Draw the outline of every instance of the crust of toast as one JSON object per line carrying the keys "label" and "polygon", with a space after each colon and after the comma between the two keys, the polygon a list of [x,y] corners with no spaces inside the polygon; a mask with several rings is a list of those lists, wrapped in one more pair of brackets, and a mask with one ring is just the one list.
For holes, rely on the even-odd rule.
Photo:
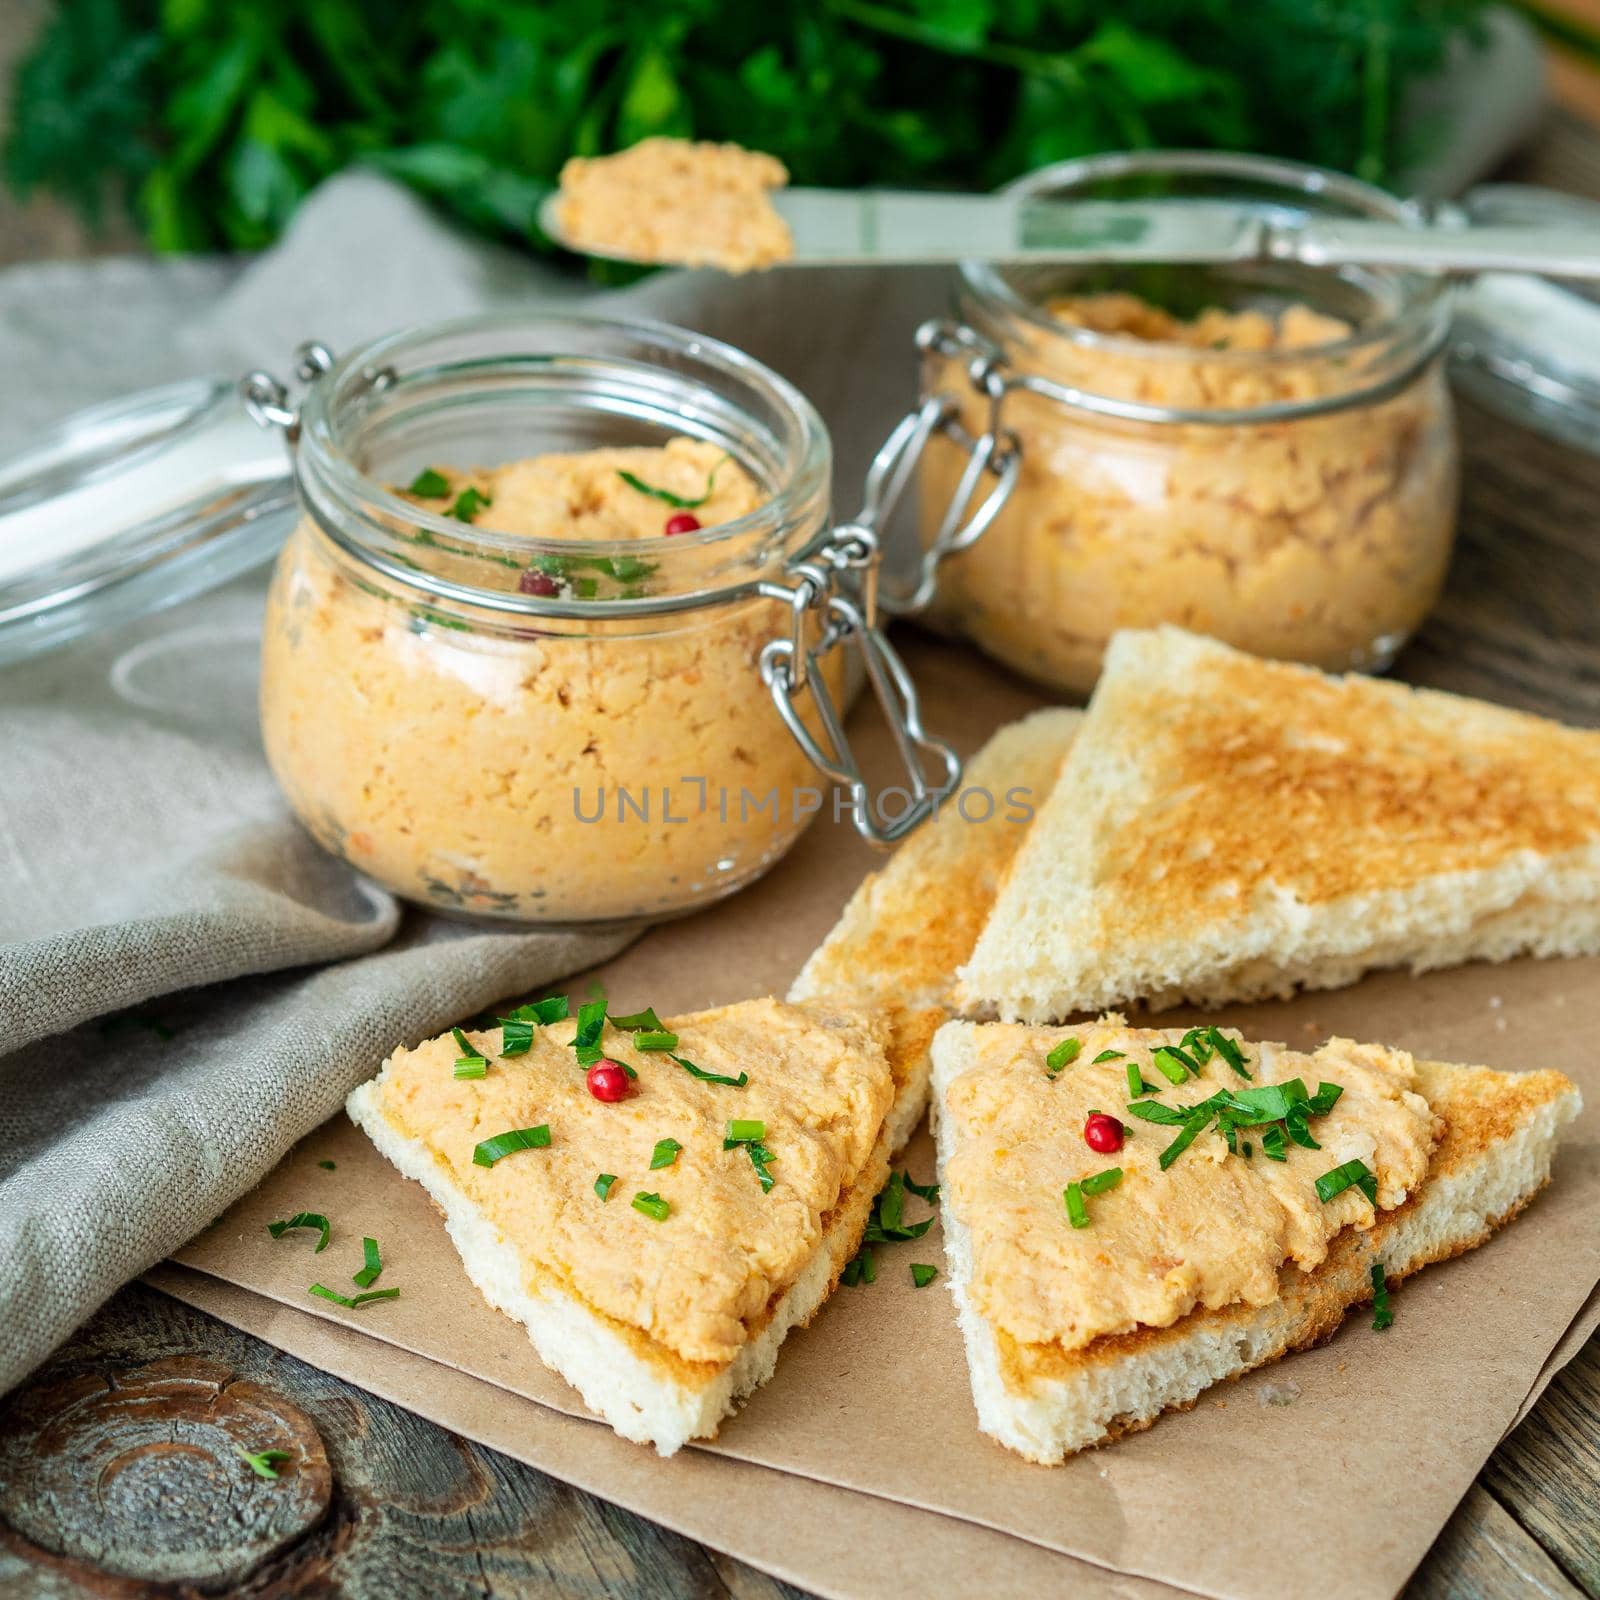
{"label": "crust of toast", "polygon": [[957,988],[964,1013],[1038,1023],[1141,999],[1154,1008],[1187,1000],[1208,1005],[1346,984],[1375,966],[1408,965],[1415,970],[1520,954],[1561,955],[1600,952],[1600,735],[1474,700],[1363,677],[1333,678],[1303,667],[1264,661],[1174,628],[1118,634],[1061,780],[1014,859]]}
{"label": "crust of toast", "polygon": [[[1346,1229],[1333,1240],[1326,1261],[1309,1273],[1288,1265],[1280,1273],[1279,1299],[1268,1305],[1194,1310],[1166,1328],[1137,1328],[1068,1352],[1054,1345],[1020,1344],[992,1326],[970,1301],[971,1247],[966,1225],[946,1199],[942,1218],[952,1292],[965,1342],[981,1429],[1009,1448],[1044,1465],[1149,1426],[1166,1410],[1190,1408],[1207,1387],[1329,1338],[1352,1307],[1371,1300],[1371,1263],[1382,1260],[1391,1285],[1423,1267],[1472,1249],[1523,1210],[1547,1181],[1558,1132],[1581,1108],[1577,1089],[1560,1072],[1504,1073],[1478,1067],[1419,1061],[1419,1088],[1445,1123],[1425,1181],[1401,1206],[1381,1213],[1369,1230]],[[938,1115],[945,1089],[970,1058],[971,1046],[958,1025],[942,1030],[934,1045],[934,1118],[939,1141],[941,1182],[951,1150],[952,1130]]]}
{"label": "crust of toast", "polygon": [[909,1140],[926,1108],[932,1035],[953,1013],[954,974],[971,953],[1010,861],[1020,847],[1031,819],[1052,789],[1083,716],[1076,710],[1051,708],[1036,712],[995,732],[966,768],[962,790],[992,796],[993,815],[981,821],[983,806],[975,800],[964,813],[950,802],[935,820],[913,833],[882,870],[868,875],[857,888],[832,930],[811,956],[789,990],[788,1000],[799,1003],[825,997],[876,1011],[890,1025],[889,1057],[897,1093],[895,1150]]}

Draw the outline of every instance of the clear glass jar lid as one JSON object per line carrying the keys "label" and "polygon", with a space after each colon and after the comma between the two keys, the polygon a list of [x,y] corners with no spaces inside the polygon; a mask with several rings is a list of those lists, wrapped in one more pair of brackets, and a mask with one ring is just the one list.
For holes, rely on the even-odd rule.
{"label": "clear glass jar lid", "polygon": [[283,443],[251,422],[231,382],[200,379],[148,390],[76,413],[0,464],[0,667],[210,590],[272,557],[293,522],[296,496]]}
{"label": "clear glass jar lid", "polygon": [[[1589,452],[1600,453],[1600,284],[1506,273],[1484,274],[1463,287],[1458,298],[1452,338],[1452,375],[1464,392],[1493,412]],[[1545,189],[1511,184],[1479,186],[1465,197],[1460,208],[1470,223],[1501,226],[1553,224],[1591,228],[1600,255],[1600,204]]]}

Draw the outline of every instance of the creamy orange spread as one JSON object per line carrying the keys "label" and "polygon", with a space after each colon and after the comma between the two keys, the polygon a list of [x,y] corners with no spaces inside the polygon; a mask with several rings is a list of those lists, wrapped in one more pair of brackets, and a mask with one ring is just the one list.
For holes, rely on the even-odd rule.
{"label": "creamy orange spread", "polygon": [[788,181],[787,171],[778,159],[730,144],[652,137],[611,156],[570,159],[562,169],[556,217],[565,243],[593,253],[655,263],[713,266],[736,272],[769,266],[794,254],[790,230],[771,203],[770,194]]}
{"label": "creamy orange spread", "polygon": [[[1102,419],[1026,391],[1006,396],[1004,419],[1024,445],[1019,477],[1008,504],[980,540],[941,569],[941,607],[981,647],[1022,672],[1075,694],[1091,689],[1112,633],[1170,622],[1268,656],[1339,670],[1385,664],[1438,598],[1448,563],[1455,525],[1457,462],[1451,407],[1443,375],[1435,365],[1394,396],[1316,415],[1261,422],[1149,423]],[[1302,304],[1278,312],[1212,309],[1183,321],[1130,294],[1053,298],[1043,308],[1058,324],[1111,337],[1086,341],[1030,324],[1011,335],[1004,354],[1017,369],[1116,400],[1208,411],[1239,411],[1321,398],[1358,388],[1364,354],[1343,354],[1352,327]],[[967,457],[950,439],[936,435],[923,459],[923,537],[931,539],[955,491]],[[935,387],[960,397],[967,427],[981,434],[987,407],[956,364],[935,361],[929,375]]]}
{"label": "creamy orange spread", "polygon": [[[268,758],[293,807],[321,843],[399,893],[431,905],[533,921],[587,921],[657,914],[712,900],[759,873],[802,828],[794,795],[821,782],[775,711],[757,664],[764,645],[789,629],[787,609],[768,599],[742,600],[655,619],[519,625],[459,615],[368,580],[307,520],[284,546],[271,592],[263,638],[262,727]],[[572,544],[571,571],[478,556],[443,533],[400,529],[413,563],[460,584],[575,597],[628,593],[632,572],[597,579],[583,552],[594,540],[638,541],[640,584],[668,582],[675,592],[727,583],[725,548],[664,537],[676,509],[623,477],[698,503],[692,513],[707,530],[759,509],[766,496],[740,463],[709,442],[679,437],[664,445],[545,455],[480,471],[433,466],[445,492],[405,497],[442,515],[472,489],[475,528]],[[837,651],[827,669],[837,686]]]}
{"label": "creamy orange spread", "polygon": [[[819,1248],[828,1214],[858,1177],[882,1175],[871,1164],[893,1093],[880,1035],[862,1022],[762,999],[666,1021],[680,1038],[675,1053],[722,1077],[749,1076],[743,1088],[699,1081],[662,1052],[636,1051],[630,1034],[607,1025],[601,1042],[608,1057],[632,1066],[638,1075],[629,1098],[609,1105],[591,1097],[572,1048],[573,1020],[537,1028],[528,1054],[502,1058],[500,1029],[466,1032],[489,1062],[485,1078],[457,1080],[452,1072],[460,1050],[450,1034],[393,1055],[380,1082],[382,1115],[407,1138],[420,1140],[523,1261],[530,1286],[553,1279],[594,1308],[645,1333],[685,1361],[726,1363],[760,1325],[769,1303],[788,1289]],[[475,1145],[504,1131],[543,1124],[550,1126],[550,1147],[518,1151],[487,1169],[473,1163]],[[775,1185],[764,1193],[746,1148],[722,1148],[729,1119],[762,1121]],[[672,1208],[663,1222],[632,1208],[640,1192],[659,1194]],[[670,1137],[684,1147],[669,1167],[650,1170],[657,1143]],[[594,1190],[602,1172],[617,1178],[605,1201]]]}
{"label": "creamy orange spread", "polygon": [[[1218,1056],[1178,1087],[1151,1065],[1154,1047],[1181,1042],[1182,1030],[1134,1030],[1110,1019],[1078,1029],[982,1026],[975,1063],[947,1086],[943,1114],[952,1120],[952,1154],[945,1171],[946,1203],[970,1230],[973,1254],[972,1294],[984,1318],[1017,1341],[1077,1349],[1104,1335],[1172,1324],[1194,1308],[1272,1302],[1284,1264],[1315,1268],[1342,1227],[1370,1228],[1377,1212],[1355,1186],[1324,1202],[1315,1191],[1316,1179],[1352,1158],[1363,1161],[1376,1178],[1378,1208],[1396,1207],[1421,1182],[1441,1129],[1417,1087],[1411,1055],[1336,1038],[1309,1055],[1275,1044],[1240,1041],[1254,1086],[1301,1078],[1312,1095],[1325,1080],[1345,1090],[1329,1114],[1309,1120],[1320,1150],[1288,1142],[1283,1163],[1264,1158],[1260,1130],[1239,1132],[1241,1153],[1231,1154],[1214,1123],[1163,1173],[1157,1158],[1181,1130],[1138,1120],[1128,1114],[1127,1067],[1132,1061],[1162,1103],[1177,1108],[1247,1084]],[[1089,1226],[1071,1227],[1063,1201],[1064,1187],[1115,1165],[1125,1174],[1117,1187],[1088,1199]],[[1088,1148],[1082,1130],[1092,1109],[1123,1118],[1128,1131],[1121,1151],[1106,1156]],[[1077,1060],[1052,1076],[1045,1065],[1048,1052],[1069,1035],[1083,1041]],[[1097,1066],[1093,1059],[1107,1049],[1125,1053]]]}

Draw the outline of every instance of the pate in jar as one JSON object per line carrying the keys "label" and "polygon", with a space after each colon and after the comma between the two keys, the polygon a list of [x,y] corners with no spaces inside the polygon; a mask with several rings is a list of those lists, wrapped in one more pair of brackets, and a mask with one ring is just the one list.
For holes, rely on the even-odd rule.
{"label": "pate in jar", "polygon": [[[302,372],[311,385],[297,414],[265,375],[255,375],[257,413],[288,430],[304,514],[278,561],[265,622],[261,713],[267,757],[292,807],[323,846],[404,897],[440,909],[548,925],[612,921],[684,911],[732,892],[769,867],[820,809],[827,777],[858,789],[837,733],[847,637],[867,651],[870,674],[903,671],[840,577],[876,552],[828,525],[831,447],[814,409],[784,380],[719,342],[659,325],[569,317],[495,317],[397,335],[333,360],[314,346]],[[919,820],[928,794],[920,772],[911,776],[912,804],[893,827],[854,816],[862,832],[898,835]]]}
{"label": "pate in jar", "polygon": [[[1458,466],[1454,419],[1441,357],[1448,330],[1448,292],[1440,280],[1396,271],[1256,261],[1225,267],[964,267],[958,321],[923,331],[925,394],[949,396],[953,426],[931,436],[919,470],[924,547],[939,547],[946,506],[970,463],[966,439],[996,437],[1017,447],[1013,493],[982,536],[941,563],[935,614],[1017,671],[1075,695],[1090,691],[1113,632],[1171,622],[1256,653],[1336,670],[1385,668],[1436,602],[1455,536]],[[1289,163],[1226,155],[1154,153],[1070,161],[1023,179],[1017,191],[1035,197],[1139,198],[1153,204],[1218,197],[1247,201],[1279,224],[1312,211],[1405,220],[1406,205],[1359,182]]]}

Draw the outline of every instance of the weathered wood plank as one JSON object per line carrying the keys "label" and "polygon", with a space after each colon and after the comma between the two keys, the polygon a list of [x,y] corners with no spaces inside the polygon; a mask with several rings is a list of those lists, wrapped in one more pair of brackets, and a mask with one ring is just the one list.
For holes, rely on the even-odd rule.
{"label": "weathered wood plank", "polygon": [[1543,1549],[1487,1491],[1474,1484],[1443,1532],[1407,1591],[1407,1600],[1500,1600],[1582,1600],[1582,1596]]}
{"label": "weathered wood plank", "polygon": [[[0,1428],[0,1491],[26,1524],[0,1536],[0,1600],[105,1600],[194,1592],[190,1584],[252,1600],[311,1593],[363,1597],[614,1597],[623,1600],[801,1600],[800,1592],[536,1471],[465,1440],[140,1285],[121,1292],[11,1404]],[[123,1411],[150,1404],[160,1415],[122,1415],[80,1450],[37,1448],[47,1412],[58,1419],[108,1394],[106,1374],[146,1373],[125,1392]],[[160,1494],[130,1496],[119,1517],[108,1518],[103,1497],[105,1464],[163,1441],[184,1452],[188,1473],[167,1470]],[[296,1460],[276,1483],[261,1481],[231,1451],[236,1438],[263,1449],[270,1435],[321,1469],[322,1499]],[[204,1386],[222,1393],[229,1382],[238,1399],[210,1417],[172,1418]],[[238,1532],[244,1526],[289,1527],[288,1537],[247,1545]],[[275,1434],[263,1417],[283,1422]]]}

